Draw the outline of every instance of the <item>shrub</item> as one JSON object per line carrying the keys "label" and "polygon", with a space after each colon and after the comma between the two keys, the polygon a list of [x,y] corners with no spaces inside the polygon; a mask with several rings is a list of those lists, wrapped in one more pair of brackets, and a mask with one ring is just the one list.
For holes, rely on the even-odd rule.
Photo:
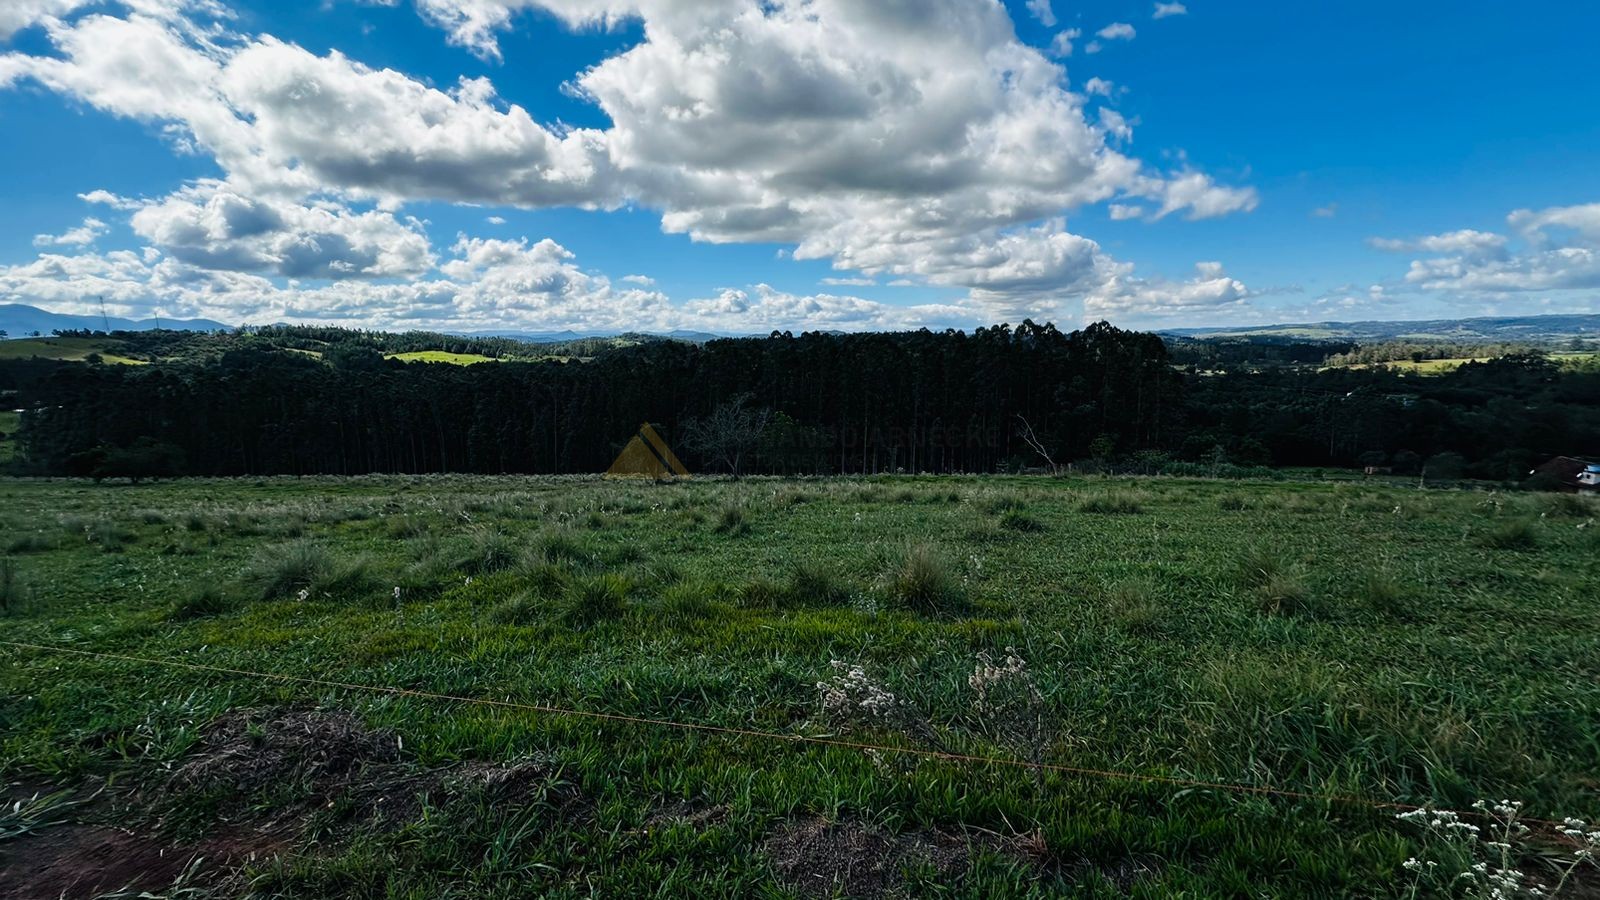
{"label": "shrub", "polygon": [[1138,514],[1143,510],[1139,497],[1129,492],[1114,491],[1092,497],[1084,501],[1079,507],[1081,512],[1103,514]]}
{"label": "shrub", "polygon": [[1498,524],[1479,538],[1480,545],[1490,549],[1509,550],[1525,550],[1534,548],[1537,544],[1537,536],[1533,519],[1513,519]]}
{"label": "shrub", "polygon": [[961,605],[964,599],[962,588],[944,559],[929,545],[918,544],[908,547],[892,565],[885,579],[885,589],[892,598],[921,613],[930,614],[947,612]]}

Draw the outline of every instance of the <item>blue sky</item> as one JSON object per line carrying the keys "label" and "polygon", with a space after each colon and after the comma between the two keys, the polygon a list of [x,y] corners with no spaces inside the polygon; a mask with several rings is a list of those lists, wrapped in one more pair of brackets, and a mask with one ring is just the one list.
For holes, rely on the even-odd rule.
{"label": "blue sky", "polygon": [[1594,4],[1288,4],[929,0],[811,0],[757,5],[753,0],[240,0],[13,0],[0,22],[0,198],[0,299],[78,313],[105,300],[121,314],[471,330],[611,330],[960,327],[1032,317],[1074,326],[1102,317],[1130,327],[1600,311],[1600,72],[1589,51],[1600,17]]}

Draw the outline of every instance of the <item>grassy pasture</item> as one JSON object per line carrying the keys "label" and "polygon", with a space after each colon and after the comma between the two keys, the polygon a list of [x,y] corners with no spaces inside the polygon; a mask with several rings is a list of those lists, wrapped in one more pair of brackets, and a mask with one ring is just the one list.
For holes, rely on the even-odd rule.
{"label": "grassy pasture", "polygon": [[82,361],[94,354],[99,354],[103,362],[110,364],[145,365],[146,361],[121,356],[112,351],[118,343],[101,338],[67,337],[41,337],[0,340],[0,360],[10,360],[35,358],[70,361]]}
{"label": "grassy pasture", "polygon": [[[196,481],[140,486],[0,481],[2,639],[582,710],[1304,792],[1463,808],[1482,797],[1521,799],[1539,817],[1600,813],[1600,533],[1591,502],[1572,498],[1306,482],[1236,483],[1163,479],[915,478],[618,483],[594,479],[437,477]],[[1409,896],[1405,860],[1427,849],[1394,815],[1361,806],[935,760],[333,689],[0,647],[0,778],[14,797],[112,780],[103,797],[68,817],[114,820],[166,850],[203,848],[212,874],[163,873],[200,891],[288,896],[826,896],[832,891],[950,896]],[[997,703],[974,696],[979,657],[1022,659],[1038,697]],[[894,698],[879,715],[828,707],[819,683],[837,686],[849,665]],[[48,847],[53,825],[10,840],[0,816],[0,846]],[[298,760],[345,759],[337,773]]]}
{"label": "grassy pasture", "polygon": [[469,365],[485,362],[497,362],[496,358],[475,354],[467,354],[436,350],[415,351],[393,354],[388,354],[387,358],[397,359],[408,362],[445,363],[459,365]]}

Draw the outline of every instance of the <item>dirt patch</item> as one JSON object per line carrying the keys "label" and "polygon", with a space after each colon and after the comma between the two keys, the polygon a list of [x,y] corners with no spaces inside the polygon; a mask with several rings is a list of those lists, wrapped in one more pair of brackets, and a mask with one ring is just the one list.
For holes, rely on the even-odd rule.
{"label": "dirt patch", "polygon": [[322,805],[360,779],[367,767],[398,762],[401,748],[400,738],[386,731],[371,729],[349,712],[311,708],[291,708],[280,710],[235,710],[217,720],[185,761],[167,778],[159,791],[172,797],[213,796],[222,801],[224,813],[237,813],[239,808],[265,795],[294,796],[300,804]]}
{"label": "dirt patch", "polygon": [[719,825],[729,817],[730,811],[726,805],[705,805],[692,803],[688,801],[681,801],[655,811],[645,822],[645,831],[652,831],[682,825],[698,831]]}
{"label": "dirt patch", "polygon": [[63,825],[34,832],[0,846],[0,898],[23,900],[63,897],[88,897],[125,888],[135,891],[150,890],[171,886],[197,853],[181,850],[130,831],[97,825]]}
{"label": "dirt patch", "polygon": [[830,823],[818,816],[789,823],[776,830],[762,846],[783,882],[801,896],[814,897],[848,896],[870,898],[899,893],[906,887],[910,869],[930,869],[945,881],[966,873],[975,854],[985,849],[1024,855],[1030,850],[1027,842],[988,834],[962,834],[936,830],[925,830],[894,835],[854,822]]}
{"label": "dirt patch", "polygon": [[140,789],[109,791],[97,780],[65,789],[40,779],[3,784],[7,805],[39,796],[52,801],[27,828],[0,844],[0,900],[90,896],[107,891],[160,891],[175,885],[218,887],[237,875],[248,862],[284,853],[309,840],[326,845],[352,834],[390,831],[418,818],[425,803],[440,806],[470,798],[505,805],[545,804],[562,812],[580,801],[578,790],[547,760],[534,758],[499,764],[471,761],[425,770],[403,760],[401,739],[389,731],[373,729],[344,711],[298,707],[236,710],[218,719],[170,775],[148,778]]}

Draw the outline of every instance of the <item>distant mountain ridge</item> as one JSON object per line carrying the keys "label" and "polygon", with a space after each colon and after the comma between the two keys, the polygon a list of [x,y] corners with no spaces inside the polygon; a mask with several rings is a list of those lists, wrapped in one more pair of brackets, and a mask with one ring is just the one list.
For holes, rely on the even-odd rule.
{"label": "distant mountain ridge", "polygon": [[1380,320],[1349,322],[1290,323],[1258,326],[1173,328],[1159,330],[1161,334],[1193,339],[1244,337],[1278,337],[1311,340],[1387,341],[1394,340],[1465,340],[1547,342],[1575,338],[1600,338],[1600,314],[1552,314],[1552,315],[1399,321]]}
{"label": "distant mountain ridge", "polygon": [[[103,331],[109,326],[113,331],[138,331],[153,330],[158,327],[155,319],[136,320],[117,317],[55,313],[25,304],[0,304],[0,331],[5,331],[10,339],[29,337],[34,331],[47,337],[57,330],[67,331],[84,329]],[[231,326],[205,319],[173,319],[161,318],[159,328],[186,331],[221,331],[232,330]]]}
{"label": "distant mountain ridge", "polygon": [[[1600,339],[1600,314],[1555,314],[1533,316],[1419,320],[1378,320],[1347,322],[1287,323],[1252,326],[1216,326],[1157,329],[1157,334],[1192,340],[1236,338],[1281,338],[1311,341],[1334,340],[1369,342],[1400,340],[1470,340],[1547,343],[1574,338]],[[0,329],[13,339],[27,337],[34,332],[47,336],[57,330],[104,330],[109,323],[111,330],[143,331],[157,328],[157,320],[110,317],[108,322],[100,316],[56,313],[25,304],[0,304]],[[660,333],[593,330],[529,331],[500,329],[453,333],[467,337],[500,337],[536,344],[554,344],[597,338],[669,339],[697,343],[743,335],[681,330]],[[159,328],[192,331],[227,331],[236,327],[207,319],[161,319]]]}

